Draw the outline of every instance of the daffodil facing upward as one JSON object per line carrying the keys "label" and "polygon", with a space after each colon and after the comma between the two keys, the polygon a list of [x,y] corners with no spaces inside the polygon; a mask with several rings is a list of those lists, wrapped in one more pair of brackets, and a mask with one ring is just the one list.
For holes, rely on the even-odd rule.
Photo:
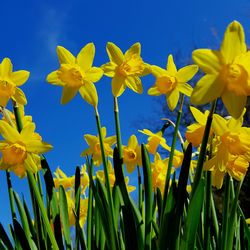
{"label": "daffodil facing upward", "polygon": [[192,79],[195,74],[197,73],[198,69],[197,65],[189,65],[177,70],[176,66],[173,59],[172,55],[168,55],[168,61],[166,69],[163,69],[155,65],[151,66],[152,73],[156,78],[155,85],[148,90],[148,94],[153,96],[166,95],[166,98],[168,106],[171,111],[175,109],[177,105],[179,98],[180,93],[181,93],[187,96],[191,95],[193,89],[187,82]]}
{"label": "daffodil facing upward", "polygon": [[247,47],[245,41],[245,37],[243,28],[239,22],[233,21],[227,28],[224,35],[224,38],[221,44],[220,50],[202,49],[195,50],[192,55],[194,61],[201,69],[205,74],[198,82],[193,91],[191,98],[191,102],[198,105],[201,105],[212,101],[219,97],[221,97],[224,104],[229,114],[235,118],[239,118],[246,104],[247,96],[250,95],[250,86],[249,82],[250,78],[250,54],[247,50]]}
{"label": "daffodil facing upward", "polygon": [[145,64],[140,56],[141,52],[141,47],[140,43],[136,43],[129,48],[124,54],[114,43],[109,42],[106,47],[110,62],[101,66],[104,71],[104,75],[112,78],[112,92],[114,97],[118,97],[125,91],[126,87],[130,88],[135,92],[141,94],[143,90],[140,77],[141,77],[150,73],[149,65]]}
{"label": "daffodil facing upward", "polygon": [[[101,148],[99,138],[99,136],[89,135],[91,134],[85,134],[84,137],[85,140],[89,146],[89,148],[85,150],[81,153],[82,158],[83,157],[87,155],[92,156],[93,160],[95,166],[100,166],[100,165],[102,162]],[[113,149],[110,147],[116,143],[116,136],[106,137],[106,128],[102,126],[101,131],[103,139],[105,155],[108,157],[112,157],[113,155]]]}
{"label": "daffodil facing upward", "polygon": [[228,173],[237,180],[241,180],[245,176],[250,160],[250,128],[242,127],[243,117],[243,113],[242,116],[238,119],[231,118],[230,120],[226,120],[218,115],[214,117],[212,126],[216,136],[215,149],[215,155],[209,160],[205,164],[205,169],[212,171],[212,184],[218,188],[222,187],[224,175]]}
{"label": "daffodil facing upward", "polygon": [[96,107],[98,103],[98,97],[96,89],[94,83],[100,80],[103,74],[103,70],[97,67],[92,67],[93,62],[95,53],[95,47],[93,43],[90,43],[83,47],[76,58],[65,48],[61,46],[57,46],[57,52],[60,65],[59,69],[50,73],[47,77],[47,81],[52,84],[62,86],[63,90],[61,101],[62,105],[68,103],[76,95],[78,91],[84,100],[93,106]]}
{"label": "daffodil facing upward", "polygon": [[35,123],[30,123],[24,127],[20,133],[16,129],[12,127],[5,121],[0,121],[0,133],[4,140],[0,141],[0,151],[2,155],[2,159],[0,161],[0,169],[13,171],[17,175],[20,177],[25,177],[26,171],[30,171],[35,174],[40,168],[40,156],[38,155],[46,152],[53,148],[51,145],[47,143],[42,141],[41,137],[35,132]]}
{"label": "daffodil facing upward", "polygon": [[26,82],[29,77],[30,72],[23,70],[21,70],[13,72],[13,67],[10,59],[8,58],[4,58],[0,65],[0,106],[5,107],[11,98],[19,104],[24,105],[26,105],[27,101],[25,95],[22,90],[18,87],[22,85]]}

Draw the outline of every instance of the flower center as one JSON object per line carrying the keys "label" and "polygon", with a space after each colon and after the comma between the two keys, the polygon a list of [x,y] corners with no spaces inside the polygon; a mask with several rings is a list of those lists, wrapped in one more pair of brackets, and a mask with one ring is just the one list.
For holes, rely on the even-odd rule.
{"label": "flower center", "polygon": [[24,144],[20,142],[15,142],[17,143],[13,143],[5,147],[2,151],[3,158],[3,162],[9,165],[14,165],[23,164],[25,160],[27,157],[27,153],[26,148]]}
{"label": "flower center", "polygon": [[225,65],[223,69],[222,68],[221,77],[222,79],[225,84],[226,89],[233,92],[237,95],[248,95],[250,88],[247,84],[248,75],[246,70],[241,65],[232,63],[232,64]]}
{"label": "flower center", "polygon": [[123,152],[124,154],[124,161],[127,162],[131,162],[136,160],[137,156],[136,152],[132,149],[125,147]]}
{"label": "flower center", "polygon": [[133,54],[118,67],[118,72],[122,75],[126,77],[126,76],[133,75],[138,75],[142,74],[143,71],[145,67],[142,59],[139,55],[135,54]]}
{"label": "flower center", "polygon": [[172,91],[176,86],[177,82],[176,83],[176,79],[175,77],[167,76],[164,76],[157,78],[156,83],[156,85],[158,89],[162,94],[166,94]]}
{"label": "flower center", "polygon": [[236,133],[227,132],[221,136],[221,140],[222,142],[227,148],[230,153],[236,155],[244,154],[246,151],[245,147],[246,148],[244,144],[240,138],[240,135]]}
{"label": "flower center", "polygon": [[68,87],[79,87],[83,85],[83,73],[77,65],[72,66],[71,64],[62,64],[58,71],[57,70],[58,78]]}
{"label": "flower center", "polygon": [[15,94],[15,85],[11,82],[4,80],[0,80],[0,95],[1,97],[5,97],[9,98]]}

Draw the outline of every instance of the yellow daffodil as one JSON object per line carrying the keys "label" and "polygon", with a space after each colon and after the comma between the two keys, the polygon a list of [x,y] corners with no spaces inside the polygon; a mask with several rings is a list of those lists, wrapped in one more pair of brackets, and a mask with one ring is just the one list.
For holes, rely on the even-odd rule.
{"label": "yellow daffodil", "polygon": [[198,69],[197,65],[189,65],[177,70],[176,66],[173,59],[173,55],[169,55],[166,70],[154,65],[151,68],[152,73],[156,78],[155,85],[148,90],[148,95],[158,96],[163,94],[166,95],[166,98],[168,106],[171,111],[175,109],[177,105],[179,98],[179,93],[185,94],[186,96],[190,96],[193,90],[191,86],[187,82],[192,79],[195,74],[197,73]]}
{"label": "yellow daffodil", "polygon": [[[188,142],[191,142],[193,146],[197,147],[201,144],[203,137],[203,136],[205,129],[206,124],[209,111],[206,110],[205,113],[203,113],[196,108],[194,107],[190,107],[191,112],[193,115],[196,121],[196,123],[192,124],[187,127],[187,130],[185,135]],[[212,128],[210,131],[210,135],[213,133]]]}
{"label": "yellow daffodil", "polygon": [[158,147],[160,145],[165,149],[169,151],[170,151],[170,147],[166,144],[166,142],[165,138],[162,137],[162,131],[160,131],[156,133],[154,133],[147,129],[139,130],[139,132],[140,132],[150,137],[148,139],[148,144],[147,142],[146,147],[149,153],[154,154],[155,154]]}
{"label": "yellow daffodil", "polygon": [[[55,186],[55,188],[57,188],[58,189],[60,185],[64,187],[65,190],[71,188],[73,188],[75,184],[75,176],[71,176],[69,177],[58,167],[54,173],[55,177],[56,178],[53,178]],[[81,193],[84,193],[89,184],[89,177],[86,171],[86,166],[83,166],[81,172],[81,179],[80,177],[81,183]]]}
{"label": "yellow daffodil", "polygon": [[[93,161],[95,166],[100,166],[100,165],[102,162],[101,149],[100,147],[99,136],[89,135],[91,134],[87,134],[83,136],[85,140],[89,146],[89,148],[85,150],[81,153],[82,158],[83,157],[87,155],[92,155]],[[112,157],[113,155],[113,149],[110,147],[116,143],[116,136],[106,137],[106,128],[102,126],[101,131],[103,138],[105,155],[108,157]]]}
{"label": "yellow daffodil", "polygon": [[[75,217],[76,219],[75,212],[75,198],[74,189],[69,189],[71,190],[66,191],[66,197],[67,201],[68,209],[69,222],[70,226],[75,226]],[[82,199],[84,198],[80,197],[80,204],[79,223],[82,228],[83,227],[85,223],[87,217],[88,203],[88,198]]]}
{"label": "yellow daffodil", "polygon": [[163,194],[164,190],[166,177],[168,166],[168,160],[167,158],[163,160],[162,160],[160,155],[158,154],[160,153],[156,153],[154,157],[154,162],[151,163],[152,178],[152,182],[154,191],[158,188],[160,189],[162,194]]}
{"label": "yellow daffodil", "polygon": [[127,146],[123,146],[123,161],[126,165],[128,173],[132,173],[137,165],[142,165],[141,160],[141,150],[136,137],[137,136],[133,135],[129,138],[128,144]]}
{"label": "yellow daffodil", "polygon": [[26,105],[27,101],[25,95],[22,90],[18,87],[22,85],[26,82],[29,77],[30,72],[23,70],[21,70],[13,72],[13,67],[10,59],[8,58],[4,58],[0,65],[0,106],[5,107],[11,98],[19,104],[24,105]]}
{"label": "yellow daffodil", "polygon": [[250,86],[249,82],[250,78],[250,54],[247,50],[243,28],[239,22],[233,21],[227,28],[219,51],[208,49],[199,49],[194,51],[192,55],[194,61],[202,70],[206,74],[198,82],[193,91],[191,98],[191,102],[198,105],[204,104],[214,100],[220,96],[229,114],[235,118],[239,118],[246,104],[247,97],[250,93]]}
{"label": "yellow daffodil", "polygon": [[[110,184],[110,185],[112,189],[115,183],[116,178],[115,177],[114,168],[113,170],[112,165],[110,161],[108,161],[108,172]],[[98,171],[96,173],[97,178],[103,182],[105,185],[105,178],[104,171],[102,170]],[[131,192],[135,190],[136,188],[137,187],[128,185],[129,181],[129,177],[126,176],[125,179],[125,181],[128,192]]]}
{"label": "yellow daffodil", "polygon": [[234,179],[241,180],[244,176],[250,163],[250,128],[242,127],[243,115],[238,119],[231,118],[230,120],[226,120],[218,115],[214,117],[213,125],[212,123],[214,132],[216,136],[216,154],[210,160],[205,163],[205,169],[212,171],[213,183],[217,188],[221,188],[223,182],[224,174],[229,173]]}
{"label": "yellow daffodil", "polygon": [[143,90],[140,77],[146,75],[150,73],[149,66],[145,63],[143,61],[140,55],[141,51],[141,47],[140,43],[136,43],[127,50],[125,54],[121,51],[119,47],[117,47],[114,43],[108,42],[106,48],[110,61],[111,62],[101,65],[105,75],[112,78],[112,90],[113,96],[117,97],[121,95],[125,91],[126,87],[130,88],[135,92],[141,94]]}
{"label": "yellow daffodil", "polygon": [[99,81],[103,74],[102,69],[96,67],[92,67],[93,62],[95,53],[95,47],[93,43],[90,43],[83,47],[76,58],[65,48],[61,46],[57,46],[57,52],[60,65],[59,69],[50,73],[47,77],[47,81],[52,84],[62,86],[63,90],[61,101],[62,104],[66,104],[76,95],[78,91],[84,100],[95,107],[97,106],[98,102],[98,97],[96,89],[93,83]]}
{"label": "yellow daffodil", "polygon": [[0,141],[0,151],[2,155],[2,158],[0,162],[0,169],[9,170],[13,172],[20,177],[24,177],[26,170],[35,173],[39,170],[40,166],[40,158],[38,154],[44,153],[50,150],[53,147],[49,144],[41,141],[41,137],[35,133],[35,123],[30,123],[22,129],[20,134],[15,128],[11,127],[8,123],[4,121],[0,121],[0,133],[4,139],[3,141]]}

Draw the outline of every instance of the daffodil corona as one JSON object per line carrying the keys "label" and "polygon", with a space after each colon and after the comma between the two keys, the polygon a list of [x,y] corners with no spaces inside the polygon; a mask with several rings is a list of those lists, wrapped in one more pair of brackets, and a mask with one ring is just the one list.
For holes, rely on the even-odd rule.
{"label": "daffodil corona", "polygon": [[39,170],[40,166],[40,156],[38,155],[48,151],[53,147],[49,144],[41,141],[41,137],[35,132],[35,124],[30,122],[29,124],[24,127],[19,134],[16,129],[12,127],[5,121],[0,121],[0,133],[4,139],[3,141],[0,141],[0,151],[2,154],[2,158],[0,161],[0,169],[9,170],[13,172],[20,177],[24,177],[27,170],[35,173]]}
{"label": "daffodil corona", "polygon": [[125,91],[126,87],[130,88],[135,92],[141,94],[143,90],[140,77],[146,75],[150,73],[149,66],[145,63],[143,61],[140,55],[141,51],[141,47],[140,43],[136,43],[127,50],[125,54],[123,54],[119,47],[118,47],[113,43],[109,42],[106,47],[110,62],[103,65],[102,66],[105,75],[112,78],[112,90],[113,96],[117,97],[121,95]]}
{"label": "daffodil corona", "polygon": [[166,70],[154,65],[151,68],[152,73],[156,78],[155,85],[148,90],[148,94],[153,96],[166,95],[166,98],[168,106],[171,111],[175,109],[177,105],[179,98],[179,93],[185,94],[186,96],[190,96],[193,90],[191,86],[187,82],[192,79],[197,72],[199,68],[195,65],[189,65],[177,70],[173,59],[172,55],[169,55]]}
{"label": "daffodil corona", "polygon": [[65,48],[61,46],[58,46],[57,49],[58,58],[60,63],[60,68],[57,70],[50,73],[47,77],[47,81],[50,83],[61,86],[63,87],[63,91],[61,101],[62,104],[66,104],[76,95],[78,91],[84,100],[95,107],[97,106],[98,102],[98,97],[96,89],[93,83],[99,81],[103,74],[103,70],[97,67],[92,67],[93,62],[95,53],[95,47],[93,43],[89,43],[84,47],[82,49],[76,57],[75,57]]}

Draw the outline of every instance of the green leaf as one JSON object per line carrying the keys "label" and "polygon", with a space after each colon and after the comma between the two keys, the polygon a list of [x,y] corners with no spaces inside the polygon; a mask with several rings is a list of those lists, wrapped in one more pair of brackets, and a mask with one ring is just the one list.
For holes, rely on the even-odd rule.
{"label": "green leaf", "polygon": [[188,250],[193,250],[195,247],[195,239],[196,233],[200,220],[201,211],[203,203],[204,195],[204,187],[205,181],[203,177],[202,177],[195,191],[188,207],[187,215],[184,228],[184,233],[183,237],[181,241],[181,248],[179,249]]}
{"label": "green leaf", "polygon": [[21,245],[22,249],[28,250],[32,250],[32,249],[27,238],[25,233],[23,229],[19,223],[15,218],[13,221],[15,234],[17,238]]}
{"label": "green leaf", "polygon": [[152,227],[153,207],[153,192],[152,179],[151,166],[149,156],[146,147],[142,144],[141,148],[142,156],[142,161],[144,178],[145,196],[145,249],[151,249],[151,234]]}
{"label": "green leaf", "polygon": [[27,217],[23,206],[22,203],[19,198],[18,194],[15,192],[13,192],[15,201],[16,202],[20,217],[24,232],[31,248],[35,250],[37,248],[34,242],[31,237],[31,234]]}
{"label": "green leaf", "polygon": [[7,248],[7,249],[12,250],[13,250],[13,247],[11,241],[8,236],[3,227],[1,223],[0,224],[0,238],[4,244]]}
{"label": "green leaf", "polygon": [[68,212],[68,207],[66,195],[64,188],[61,185],[59,188],[59,203],[61,219],[62,224],[63,228],[63,232],[65,241],[66,249],[72,249],[71,244],[70,232],[70,228]]}
{"label": "green leaf", "polygon": [[[80,184],[81,180],[80,173],[80,169],[77,165],[75,173],[75,213],[76,219],[75,217],[76,225],[78,224],[79,226],[80,210],[80,199],[81,191]],[[81,227],[77,226],[75,228],[76,231],[75,244],[76,249],[79,249],[79,237],[81,237],[82,230]],[[80,227],[80,232],[79,230]]]}
{"label": "green leaf", "polygon": [[59,208],[57,196],[54,183],[53,177],[49,166],[45,158],[44,157],[41,161],[41,165],[44,173],[44,179],[46,188],[46,192],[48,204],[48,210],[47,208],[48,217],[50,218],[52,217],[53,226],[54,228],[54,233],[59,249],[63,249],[64,248],[63,244],[62,235],[61,225]]}

